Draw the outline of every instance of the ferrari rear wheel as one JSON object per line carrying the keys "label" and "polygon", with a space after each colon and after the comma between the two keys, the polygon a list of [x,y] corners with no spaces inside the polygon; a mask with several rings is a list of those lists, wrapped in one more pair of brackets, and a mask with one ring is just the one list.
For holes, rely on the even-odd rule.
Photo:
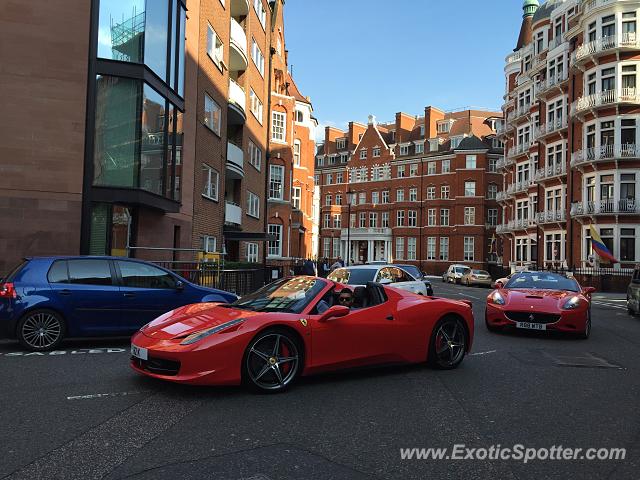
{"label": "ferrari rear wheel", "polygon": [[452,369],[457,367],[462,361],[465,355],[467,337],[465,327],[461,318],[454,316],[447,316],[438,322],[433,331],[429,347],[429,364],[434,367],[441,369]]}
{"label": "ferrari rear wheel", "polygon": [[263,392],[275,392],[282,391],[289,387],[295,379],[299,371],[301,363],[301,350],[295,337],[285,330],[269,330],[259,334],[248,346],[244,356],[243,365],[243,377],[250,387]]}

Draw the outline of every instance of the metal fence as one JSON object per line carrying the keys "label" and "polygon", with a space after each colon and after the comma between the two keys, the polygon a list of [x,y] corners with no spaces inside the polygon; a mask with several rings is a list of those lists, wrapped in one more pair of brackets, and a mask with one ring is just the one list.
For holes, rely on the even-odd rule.
{"label": "metal fence", "polygon": [[190,282],[206,287],[219,289],[235,293],[237,295],[242,296],[255,291],[271,281],[288,276],[301,274],[302,263],[295,260],[290,261],[282,261],[275,264],[268,264],[265,268],[262,264],[255,268],[237,269],[226,269],[218,263],[204,262],[160,261],[152,262],[157,265],[174,272]]}
{"label": "metal fence", "polygon": [[[633,275],[633,269],[627,268],[594,267],[554,268],[538,268],[534,265],[529,265],[526,270],[533,271],[546,271],[563,274],[570,273],[583,286],[593,286],[600,292],[621,293],[626,292]],[[506,277],[512,272],[512,268],[499,265],[489,265],[488,271],[494,279]]]}

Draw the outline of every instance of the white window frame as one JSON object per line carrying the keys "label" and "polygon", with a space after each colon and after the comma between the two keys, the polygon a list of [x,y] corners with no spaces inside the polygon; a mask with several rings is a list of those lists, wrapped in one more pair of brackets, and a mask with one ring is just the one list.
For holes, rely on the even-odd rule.
{"label": "white window frame", "polygon": [[286,130],[287,122],[286,113],[274,110],[272,112],[272,128],[271,141],[279,143],[286,143]]}
{"label": "white window frame", "polygon": [[258,122],[262,125],[263,121],[263,103],[253,89],[252,87],[250,90],[250,109],[252,113]]}
{"label": "white window frame", "polygon": [[266,31],[266,11],[262,2],[262,0],[254,0],[253,4],[254,10],[256,14],[263,29],[264,30]]}
{"label": "white window frame", "polygon": [[206,47],[208,55],[216,66],[222,71],[223,70],[224,54],[224,44],[219,37],[211,24],[207,22],[207,43]]}
{"label": "white window frame", "polygon": [[[284,200],[284,190],[285,170],[284,166],[280,165],[270,165],[269,172],[269,199],[274,200]],[[274,186],[277,182],[280,186],[277,190],[279,193],[278,197],[271,194],[276,190]],[[274,172],[279,172],[277,176],[281,177],[279,181],[274,181]]]}
{"label": "white window frame", "polygon": [[416,237],[408,237],[407,240],[407,260],[416,260],[417,245],[417,241]]}
{"label": "white window frame", "polygon": [[298,209],[300,209],[301,201],[301,196],[302,188],[298,186],[294,186],[292,190],[292,204],[293,208]]}
{"label": "white window frame", "polygon": [[257,243],[247,243],[246,246],[246,254],[247,262],[252,263],[257,263],[259,258],[259,254],[258,245]]}
{"label": "white window frame", "polygon": [[260,197],[251,191],[247,191],[247,215],[259,219],[260,217]]}
{"label": "white window frame", "polygon": [[205,181],[202,196],[209,199],[217,202],[219,199],[219,172],[215,169],[207,164],[203,164],[203,168],[205,177]]}
{"label": "white window frame", "polygon": [[[464,196],[467,197],[475,197],[476,195],[476,182],[474,181],[465,181],[464,184]],[[473,188],[470,188],[472,184]]]}
{"label": "white window frame", "polygon": [[252,37],[252,41],[251,54],[254,65],[255,65],[262,77],[264,77],[264,72],[265,58],[259,46],[254,37]]}
{"label": "white window frame", "polygon": [[294,139],[293,150],[294,166],[299,167],[301,166],[301,141],[297,139],[295,141]]}
{"label": "white window frame", "polygon": [[280,224],[268,224],[268,234],[277,236],[275,241],[268,241],[268,257],[282,257],[282,240],[283,226]]}
{"label": "white window frame", "polygon": [[465,236],[463,242],[463,261],[475,261],[475,238],[471,237]]}
{"label": "white window frame", "polygon": [[[204,125],[217,135],[221,137],[222,111],[220,106],[209,94],[205,93],[204,104]],[[218,114],[217,117],[218,121],[216,126],[216,117],[215,113],[217,109]]]}

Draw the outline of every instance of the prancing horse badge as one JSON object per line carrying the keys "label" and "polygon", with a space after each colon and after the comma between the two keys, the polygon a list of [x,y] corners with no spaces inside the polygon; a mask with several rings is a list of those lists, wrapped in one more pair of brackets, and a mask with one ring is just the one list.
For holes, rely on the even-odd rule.
{"label": "prancing horse badge", "polygon": [[301,324],[305,327],[307,327],[308,323],[306,319],[302,318],[304,319],[300,319]]}

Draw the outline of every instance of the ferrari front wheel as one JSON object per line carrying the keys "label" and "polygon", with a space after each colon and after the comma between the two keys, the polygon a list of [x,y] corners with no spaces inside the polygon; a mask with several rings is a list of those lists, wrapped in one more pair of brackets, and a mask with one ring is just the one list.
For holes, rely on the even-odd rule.
{"label": "ferrari front wheel", "polygon": [[428,361],[431,366],[441,369],[452,369],[457,367],[462,361],[465,355],[467,337],[465,327],[461,318],[454,316],[447,316],[438,322],[435,327],[432,334],[429,347],[429,356]]}
{"label": "ferrari front wheel", "polygon": [[587,318],[585,323],[585,327],[584,331],[579,334],[579,338],[582,339],[588,339],[590,335],[591,331],[591,313],[589,309],[587,312]]}
{"label": "ferrari front wheel", "polygon": [[300,369],[301,363],[301,349],[296,338],[290,333],[285,330],[268,330],[257,335],[248,346],[243,359],[243,378],[250,387],[258,391],[273,393],[285,390],[293,383]]}

